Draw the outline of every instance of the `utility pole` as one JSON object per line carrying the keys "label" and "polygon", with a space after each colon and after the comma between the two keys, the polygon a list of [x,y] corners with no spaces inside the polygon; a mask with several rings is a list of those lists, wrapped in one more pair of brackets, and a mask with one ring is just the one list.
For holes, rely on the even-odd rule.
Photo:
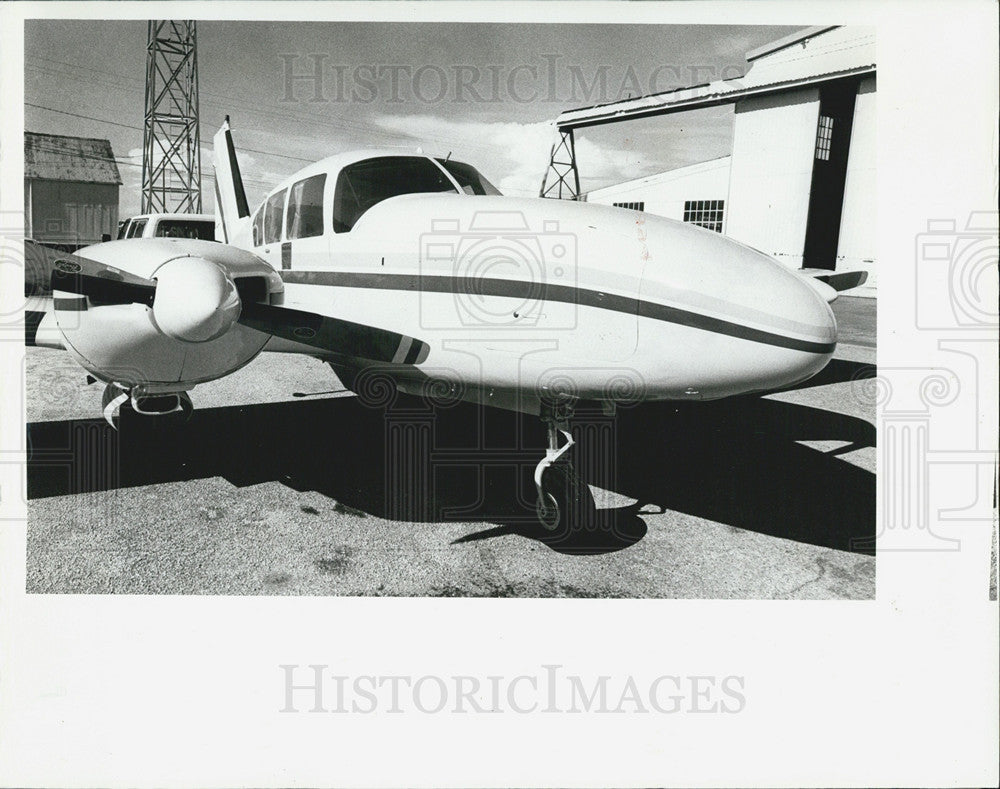
{"label": "utility pole", "polygon": [[199,213],[202,208],[196,22],[192,21],[148,21],[143,159],[142,213],[162,212]]}

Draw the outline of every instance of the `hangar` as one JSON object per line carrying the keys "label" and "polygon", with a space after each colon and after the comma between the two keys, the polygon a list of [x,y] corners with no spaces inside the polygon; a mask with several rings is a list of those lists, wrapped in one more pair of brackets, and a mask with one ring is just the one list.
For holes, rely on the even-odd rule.
{"label": "hangar", "polygon": [[[868,271],[868,282],[851,293],[875,295],[876,115],[875,36],[872,28],[821,27],[805,29],[747,53],[748,69],[743,77],[564,112],[555,120],[562,139],[553,149],[541,196],[561,196],[636,209],[706,226],[765,252],[792,267]],[[575,129],[719,106],[734,105],[731,155],[580,194],[573,138]]]}

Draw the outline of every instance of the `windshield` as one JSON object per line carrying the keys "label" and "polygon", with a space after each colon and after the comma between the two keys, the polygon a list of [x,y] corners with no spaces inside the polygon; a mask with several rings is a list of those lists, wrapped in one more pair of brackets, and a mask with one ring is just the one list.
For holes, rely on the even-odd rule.
{"label": "windshield", "polygon": [[127,228],[126,238],[130,238],[141,237],[148,220],[144,218],[142,219],[135,219],[131,220],[131,225]]}
{"label": "windshield", "polygon": [[336,233],[348,232],[366,211],[381,201],[403,194],[420,193],[456,192],[455,188],[442,171],[426,158],[407,156],[388,156],[364,160],[345,167],[339,174],[335,191],[333,211],[333,228]]}
{"label": "windshield", "polygon": [[160,219],[155,232],[156,237],[164,237],[198,239],[213,241],[215,228],[214,222],[199,220],[171,219]]}
{"label": "windshield", "polygon": [[472,166],[460,162],[438,159],[436,160],[449,172],[466,194],[479,195],[501,195],[501,192]]}

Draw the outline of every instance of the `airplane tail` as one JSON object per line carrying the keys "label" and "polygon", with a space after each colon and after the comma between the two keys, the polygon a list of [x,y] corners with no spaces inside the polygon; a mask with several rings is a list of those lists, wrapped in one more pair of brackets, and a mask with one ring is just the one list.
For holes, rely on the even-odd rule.
{"label": "airplane tail", "polygon": [[213,165],[215,176],[215,203],[216,239],[228,244],[245,245],[250,242],[250,213],[229,124],[229,118],[227,115],[225,121],[213,140]]}

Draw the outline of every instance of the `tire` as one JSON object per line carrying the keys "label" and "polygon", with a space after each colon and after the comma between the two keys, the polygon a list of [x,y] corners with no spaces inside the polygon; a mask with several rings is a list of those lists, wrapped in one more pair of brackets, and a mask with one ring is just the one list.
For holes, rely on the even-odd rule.
{"label": "tire", "polygon": [[543,499],[536,504],[536,512],[542,534],[549,539],[556,540],[570,536],[574,531],[585,526],[596,510],[595,503],[588,487],[568,464],[555,463],[544,472],[542,482]]}

